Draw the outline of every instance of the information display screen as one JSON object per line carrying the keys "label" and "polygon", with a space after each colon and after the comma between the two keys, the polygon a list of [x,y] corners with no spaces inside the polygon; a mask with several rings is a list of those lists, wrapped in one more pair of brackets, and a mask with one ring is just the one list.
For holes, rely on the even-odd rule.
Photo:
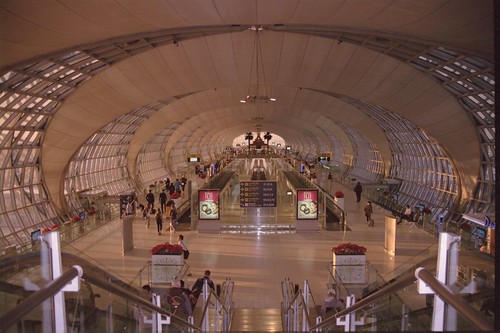
{"label": "information display screen", "polygon": [[32,232],[31,233],[31,238],[32,242],[34,242],[38,241],[40,236],[41,236],[41,229],[38,229]]}
{"label": "information display screen", "polygon": [[206,190],[198,190],[198,210],[199,214],[198,215],[200,220],[220,220],[219,194],[219,190],[208,189]]}
{"label": "information display screen", "polygon": [[246,181],[244,182],[240,182],[240,207],[277,207],[277,185],[276,181]]}
{"label": "information display screen", "polygon": [[297,208],[296,206],[297,216],[296,214],[298,220],[318,220],[318,190],[302,189],[297,189]]}

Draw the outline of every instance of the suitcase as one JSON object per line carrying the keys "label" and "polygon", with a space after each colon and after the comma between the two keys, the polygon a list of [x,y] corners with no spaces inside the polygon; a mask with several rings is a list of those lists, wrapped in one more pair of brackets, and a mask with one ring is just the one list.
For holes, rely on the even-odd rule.
{"label": "suitcase", "polygon": [[368,222],[368,226],[370,227],[374,227],[374,220],[372,219],[371,218]]}

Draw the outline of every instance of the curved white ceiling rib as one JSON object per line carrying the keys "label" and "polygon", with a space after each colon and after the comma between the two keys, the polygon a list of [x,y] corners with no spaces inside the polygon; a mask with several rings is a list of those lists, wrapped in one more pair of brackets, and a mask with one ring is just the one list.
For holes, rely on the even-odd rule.
{"label": "curved white ceiling rib", "polygon": [[[236,137],[238,129],[252,130],[256,113],[252,105],[241,105],[237,102],[246,94],[251,65],[254,31],[244,30],[247,25],[260,24],[268,28],[261,33],[267,90],[278,98],[278,102],[263,107],[268,129],[299,145],[310,146],[302,136],[319,138],[328,128],[320,119],[344,123],[362,133],[377,145],[385,157],[391,155],[382,131],[362,112],[337,98],[343,96],[380,106],[413,122],[440,142],[454,160],[460,174],[470,189],[477,177],[479,162],[479,144],[474,125],[452,95],[430,78],[405,62],[432,45],[442,45],[471,54],[493,59],[493,1],[446,0],[421,2],[315,0],[213,1],[196,0],[188,2],[72,2],[60,1],[0,3],[1,43],[0,66],[5,69],[28,60],[44,58],[64,50],[85,50],[111,66],[80,86],[64,102],[48,126],[42,148],[44,177],[54,200],[59,197],[64,169],[76,150],[97,130],[123,114],[156,101],[168,101],[166,106],[142,125],[132,140],[128,156],[131,170],[135,168],[135,159],[143,144],[159,131],[165,118],[182,127],[189,122],[192,132],[178,131],[179,139],[188,133],[209,133],[220,142],[230,137],[227,131]],[[315,118],[314,127],[302,126],[309,118]],[[342,144],[349,146],[347,138],[339,133]],[[216,132],[203,126],[213,126],[221,131]],[[213,113],[215,120],[205,117]]]}
{"label": "curved white ceiling rib", "polygon": [[316,0],[280,0],[246,1],[222,0],[209,2],[204,0],[170,2],[160,1],[117,1],[84,2],[47,0],[42,2],[36,1],[5,1],[0,4],[1,23],[0,40],[2,46],[1,67],[79,45],[91,44],[98,41],[115,39],[125,35],[142,34],[169,29],[188,29],[193,26],[248,25],[258,24],[265,25],[275,24],[288,25],[314,24],[329,27],[353,27],[366,31],[387,32],[428,41],[437,45],[450,45],[457,49],[465,49],[472,53],[479,49],[493,57],[493,1],[444,0],[413,2],[385,0],[372,1]]}

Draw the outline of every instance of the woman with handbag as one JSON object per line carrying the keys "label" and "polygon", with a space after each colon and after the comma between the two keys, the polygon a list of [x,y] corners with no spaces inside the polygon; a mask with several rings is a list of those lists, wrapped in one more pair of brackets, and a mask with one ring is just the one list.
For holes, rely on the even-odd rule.
{"label": "woman with handbag", "polygon": [[178,237],[178,245],[181,246],[184,252],[183,253],[183,264],[186,265],[187,269],[186,270],[187,276],[192,276],[191,272],[189,271],[189,267],[187,264],[187,260],[190,254],[190,253],[187,247],[183,241],[184,239],[184,237],[181,233]]}

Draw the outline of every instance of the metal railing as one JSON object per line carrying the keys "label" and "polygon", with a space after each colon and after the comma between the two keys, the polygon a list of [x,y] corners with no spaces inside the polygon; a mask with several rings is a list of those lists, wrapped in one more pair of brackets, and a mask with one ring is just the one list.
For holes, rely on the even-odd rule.
{"label": "metal railing", "polygon": [[[230,330],[232,317],[234,309],[234,305],[232,300],[232,296],[234,288],[234,283],[230,278],[226,278],[222,285],[220,295],[217,295],[216,291],[215,291],[208,286],[207,280],[204,281],[203,290],[201,296],[203,302],[199,326],[203,332],[213,331],[218,332],[227,332]],[[213,307],[213,313],[211,310]],[[210,316],[211,312],[213,316]]]}
{"label": "metal railing", "polygon": [[82,267],[74,266],[65,272],[58,278],[49,282],[46,286],[35,292],[29,296],[22,302],[14,308],[6,312],[0,319],[0,332],[6,332],[9,327],[16,323],[27,314],[47,299],[57,293],[66,285],[76,277],[82,277],[83,273]]}
{"label": "metal railing", "polygon": [[281,284],[282,293],[283,299],[281,307],[282,327],[285,332],[305,332],[318,321],[319,312],[317,311],[318,307],[312,295],[308,281],[304,281],[304,286],[301,290],[298,285],[294,285],[288,277]]}
{"label": "metal railing", "polygon": [[471,323],[476,329],[481,330],[489,331],[493,330],[493,325],[486,321],[481,313],[476,310],[459,296],[458,296],[445,285],[444,285],[425,269],[424,267],[435,267],[435,263],[436,257],[431,257],[419,263],[422,267],[415,269],[413,268],[403,274],[401,274],[378,289],[372,292],[359,301],[345,309],[340,311],[321,322],[309,328],[309,332],[317,332],[328,329],[336,324],[338,318],[348,316],[352,316],[353,321],[357,311],[365,308],[411,285],[419,278],[428,284],[433,289],[437,296],[441,298],[450,305],[455,308],[460,315]]}
{"label": "metal railing", "polygon": [[450,290],[447,286],[443,284],[434,276],[424,268],[420,267],[415,272],[415,276],[423,281],[436,292],[442,300],[450,305],[462,316],[478,329],[484,331],[493,331],[494,327],[482,318],[482,314],[472,307],[462,298],[456,296],[454,292]]}

